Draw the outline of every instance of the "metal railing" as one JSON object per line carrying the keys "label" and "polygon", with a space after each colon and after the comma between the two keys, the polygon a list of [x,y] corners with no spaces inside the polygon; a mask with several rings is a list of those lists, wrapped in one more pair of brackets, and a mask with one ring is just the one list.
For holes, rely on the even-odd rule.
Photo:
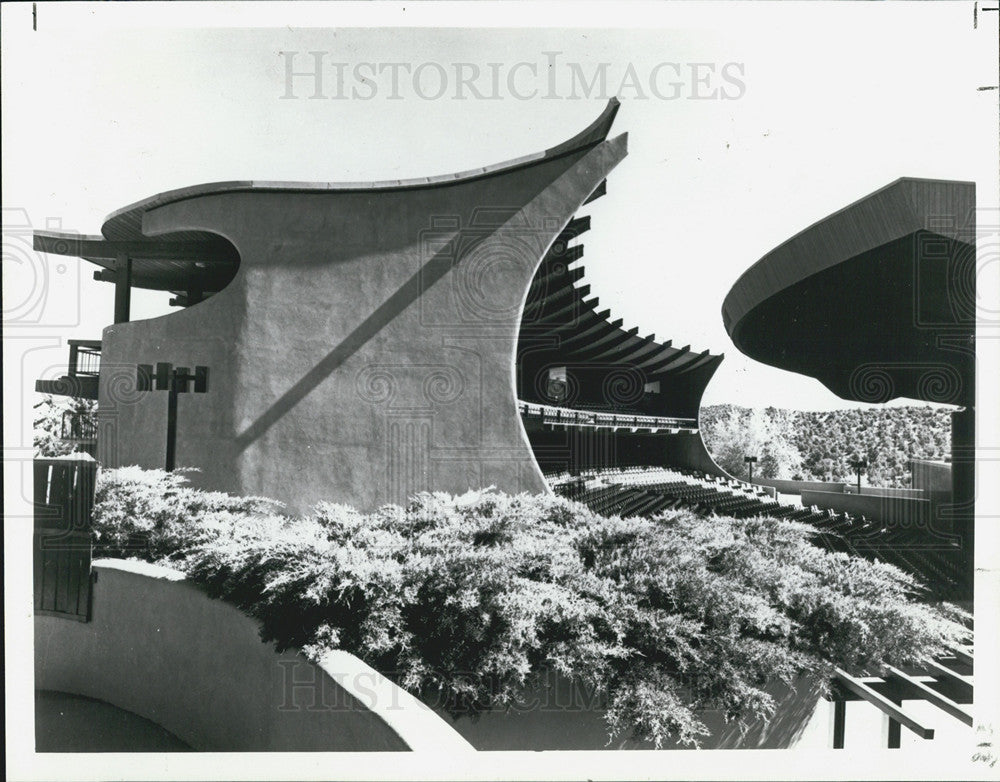
{"label": "metal railing", "polygon": [[581,410],[531,403],[519,400],[518,405],[519,412],[523,415],[543,418],[545,423],[601,427],[640,429],[678,429],[697,430],[697,420],[688,418],[620,414]]}
{"label": "metal railing", "polygon": [[69,377],[87,376],[98,377],[100,371],[101,349],[101,340],[68,340],[70,350],[69,357],[68,373]]}
{"label": "metal railing", "polygon": [[71,411],[65,411],[62,416],[61,427],[61,439],[73,441],[89,441],[96,440],[97,436],[97,425],[96,420],[85,418],[79,414]]}

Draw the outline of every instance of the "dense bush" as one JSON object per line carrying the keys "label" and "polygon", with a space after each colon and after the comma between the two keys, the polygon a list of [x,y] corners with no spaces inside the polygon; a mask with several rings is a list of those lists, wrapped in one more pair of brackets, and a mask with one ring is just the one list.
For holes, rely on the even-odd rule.
{"label": "dense bush", "polygon": [[[216,596],[232,602],[262,622],[262,635],[282,648],[299,647],[316,659],[332,647],[348,650],[423,698],[443,702],[455,714],[509,705],[551,668],[587,686],[605,700],[610,733],[662,743],[672,736],[691,744],[707,732],[696,710],[713,706],[742,721],[769,716],[775,705],[763,687],[775,678],[790,682],[799,672],[828,673],[835,664],[857,672],[926,659],[962,638],[961,611],[914,602],[912,579],[892,567],[826,552],[810,543],[808,527],[772,519],[704,519],[683,511],[652,520],[599,517],[582,506],[557,497],[504,495],[490,490],[463,495],[419,494],[406,509],[389,505],[367,515],[340,505],[320,504],[309,518],[284,518],[263,500],[227,498],[187,488],[179,476],[131,469],[101,473],[95,523],[99,547],[171,563]],[[122,547],[138,534],[146,537],[146,549]]]}
{"label": "dense bush", "polygon": [[863,481],[874,486],[909,487],[911,479],[909,461],[913,458],[941,460],[950,453],[951,426],[949,409],[922,405],[815,412],[788,410],[775,408],[753,409],[726,404],[704,407],[701,412],[701,426],[707,447],[717,462],[735,476],[744,478],[747,474],[742,456],[753,453],[762,458],[753,472],[761,477],[775,477],[825,481],[854,481],[856,476],[850,462],[859,455],[869,461]]}
{"label": "dense bush", "polygon": [[277,501],[255,497],[238,497],[219,492],[201,491],[190,486],[185,475],[192,470],[177,470],[173,472],[128,467],[110,471],[100,471],[96,490],[94,514],[94,555],[105,557],[139,557],[152,561],[168,561],[178,558],[185,551],[205,540],[214,538],[218,530],[227,529],[247,518],[280,511],[283,506]]}

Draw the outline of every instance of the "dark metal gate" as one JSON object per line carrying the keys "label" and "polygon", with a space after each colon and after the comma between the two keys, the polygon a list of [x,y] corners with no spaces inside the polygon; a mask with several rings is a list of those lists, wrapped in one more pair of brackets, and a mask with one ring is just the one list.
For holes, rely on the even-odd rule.
{"label": "dark metal gate", "polygon": [[90,616],[91,576],[91,528],[97,464],[93,461],[70,459],[35,459],[34,464],[34,536],[33,543],[34,577],[34,613],[88,621]]}

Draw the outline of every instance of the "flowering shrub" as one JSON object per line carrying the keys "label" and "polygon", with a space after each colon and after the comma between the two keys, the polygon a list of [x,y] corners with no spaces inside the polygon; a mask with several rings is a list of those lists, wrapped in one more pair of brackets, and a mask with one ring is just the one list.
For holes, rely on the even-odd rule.
{"label": "flowering shrub", "polygon": [[[609,733],[662,743],[672,736],[692,745],[707,731],[696,715],[701,708],[720,708],[740,722],[770,717],[775,704],[763,687],[775,678],[790,682],[800,673],[828,674],[835,665],[857,672],[925,660],[964,638],[960,609],[916,602],[918,584],[894,567],[824,551],[810,543],[808,526],[776,519],[705,519],[684,511],[649,520],[600,517],[578,504],[553,496],[511,496],[488,490],[457,496],[420,493],[406,509],[390,505],[368,514],[340,505],[320,504],[308,518],[286,518],[260,498],[239,499],[190,489],[180,475],[130,469],[101,473],[95,519],[98,547],[173,564],[215,596],[232,602],[262,622],[262,635],[280,648],[299,647],[315,659],[331,648],[346,649],[423,698],[444,703],[455,715],[510,705],[551,668],[586,685],[606,702]],[[140,550],[121,546],[139,530],[149,544]]]}

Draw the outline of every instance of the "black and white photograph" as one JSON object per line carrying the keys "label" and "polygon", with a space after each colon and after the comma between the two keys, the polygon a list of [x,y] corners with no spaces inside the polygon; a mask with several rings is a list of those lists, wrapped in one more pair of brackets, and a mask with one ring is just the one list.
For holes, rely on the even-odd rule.
{"label": "black and white photograph", "polygon": [[15,2],[2,5],[4,551],[6,777],[15,780],[1000,779],[1000,107],[998,2],[508,2]]}

